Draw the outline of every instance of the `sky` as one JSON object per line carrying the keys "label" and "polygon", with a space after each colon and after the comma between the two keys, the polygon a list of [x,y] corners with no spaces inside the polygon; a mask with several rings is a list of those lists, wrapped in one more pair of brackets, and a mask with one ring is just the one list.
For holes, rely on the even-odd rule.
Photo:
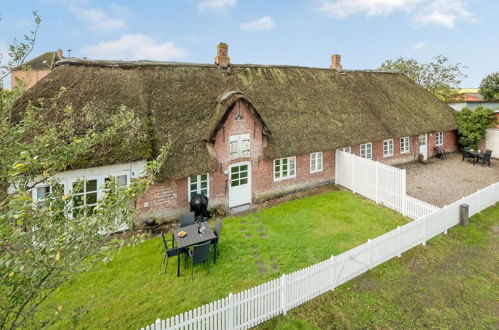
{"label": "sky", "polygon": [[495,0],[245,0],[146,0],[139,1],[53,0],[0,0],[0,53],[4,53],[13,38],[20,39],[34,27],[32,11],[37,10],[42,19],[35,47],[30,57],[61,48],[67,57],[70,48],[72,57],[86,57],[90,59],[153,60],[205,63],[213,63],[217,43],[226,42],[229,46],[229,54],[232,63],[277,64],[319,67],[329,67],[332,54],[341,54],[343,69],[375,69],[386,60],[404,56],[426,63],[439,54],[448,57],[451,63],[460,63],[467,67],[461,87],[477,87],[485,75],[499,70],[499,1]]}

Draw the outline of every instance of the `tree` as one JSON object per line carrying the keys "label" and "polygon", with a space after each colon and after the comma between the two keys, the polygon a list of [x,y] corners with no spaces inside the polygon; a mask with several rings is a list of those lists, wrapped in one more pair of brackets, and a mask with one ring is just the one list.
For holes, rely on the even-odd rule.
{"label": "tree", "polygon": [[381,70],[403,73],[437,97],[445,102],[449,102],[455,99],[457,95],[457,88],[461,82],[461,78],[466,77],[462,70],[467,69],[459,63],[455,64],[448,63],[448,58],[444,56],[440,55],[433,58],[432,62],[426,63],[421,63],[412,58],[406,58],[400,57],[395,60],[387,60],[378,68]]}
{"label": "tree", "polygon": [[456,117],[458,125],[459,143],[463,146],[477,147],[478,143],[485,137],[486,129],[492,126],[496,122],[494,113],[491,109],[480,106],[473,110],[465,106],[461,111],[457,113]]}
{"label": "tree", "polygon": [[495,72],[488,75],[482,80],[479,89],[480,94],[484,97],[484,99],[488,101],[499,100],[499,72]]}
{"label": "tree", "polygon": [[[67,169],[103,148],[109,148],[118,141],[128,145],[147,138],[142,132],[146,131],[148,123],[136,117],[133,112],[123,106],[108,116],[95,116],[96,109],[76,109],[58,104],[64,89],[55,97],[30,104],[15,120],[11,118],[12,105],[23,92],[21,87],[11,91],[0,89],[0,298],[0,329],[29,328],[42,328],[61,318],[76,318],[81,311],[66,311],[64,306],[51,306],[46,300],[68,279],[96,263],[108,260],[119,247],[141,240],[139,235],[126,240],[111,234],[119,226],[132,227],[135,213],[134,203],[153,181],[158,170],[167,157],[168,145],[162,147],[157,158],[148,163],[144,177],[136,180],[127,186],[119,186],[113,177],[105,186],[106,193],[93,208],[82,206],[78,213],[72,211],[79,198],[75,193],[65,194],[54,174]],[[10,47],[11,57],[23,60],[35,41],[34,37],[23,43],[15,43]],[[35,205],[29,191],[41,183],[51,187],[48,196]],[[61,118],[56,122],[46,119],[57,110]],[[16,59],[3,69],[7,71],[20,64]],[[78,186],[71,191],[78,191]]]}

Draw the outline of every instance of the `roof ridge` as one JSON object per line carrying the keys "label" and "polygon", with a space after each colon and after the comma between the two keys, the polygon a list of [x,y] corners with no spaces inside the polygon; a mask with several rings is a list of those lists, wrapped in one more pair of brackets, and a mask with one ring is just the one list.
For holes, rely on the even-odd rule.
{"label": "roof ridge", "polygon": [[[61,66],[75,65],[76,66],[101,67],[128,68],[152,67],[165,66],[165,67],[172,66],[182,66],[203,67],[216,68],[216,64],[184,62],[166,61],[138,60],[133,61],[117,60],[91,60],[79,58],[65,58],[55,63],[54,67]],[[338,72],[329,68],[316,67],[293,65],[251,64],[231,64],[230,67],[239,68],[237,67],[244,68],[246,67],[251,68],[288,68],[307,69],[320,70],[332,72]],[[354,70],[342,70],[339,74],[352,72],[367,73],[400,74],[400,73],[388,71],[372,69],[356,69]]]}

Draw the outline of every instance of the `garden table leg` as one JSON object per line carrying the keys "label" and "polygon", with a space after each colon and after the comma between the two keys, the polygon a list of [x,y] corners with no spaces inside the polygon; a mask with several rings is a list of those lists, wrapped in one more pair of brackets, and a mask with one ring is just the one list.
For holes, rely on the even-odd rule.
{"label": "garden table leg", "polygon": [[177,265],[178,263],[177,267],[178,266],[177,272],[177,276],[180,277],[180,261],[181,253],[179,252],[177,256],[178,261]]}

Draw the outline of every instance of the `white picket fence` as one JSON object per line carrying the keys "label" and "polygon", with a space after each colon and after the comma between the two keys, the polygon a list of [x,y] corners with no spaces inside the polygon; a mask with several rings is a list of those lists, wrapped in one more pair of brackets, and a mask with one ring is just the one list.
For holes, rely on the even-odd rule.
{"label": "white picket fence", "polygon": [[413,219],[418,219],[434,212],[440,208],[407,195],[406,190],[406,170],[397,168],[375,161],[359,157],[353,154],[338,150],[336,150],[335,183],[343,186],[376,202],[384,205],[400,213]]}
{"label": "white picket fence", "polygon": [[257,325],[279,314],[286,314],[288,310],[331,290],[376,266],[395,257],[420,244],[424,244],[430,239],[442,233],[446,233],[448,229],[459,223],[459,212],[461,204],[469,204],[469,216],[471,216],[499,202],[499,182],[440,209],[430,214],[408,223],[337,256],[333,256],[329,259],[290,274],[284,274],[280,277],[245,291],[231,295],[206,305],[175,316],[165,320],[159,320],[141,330],[186,329],[246,329]]}

